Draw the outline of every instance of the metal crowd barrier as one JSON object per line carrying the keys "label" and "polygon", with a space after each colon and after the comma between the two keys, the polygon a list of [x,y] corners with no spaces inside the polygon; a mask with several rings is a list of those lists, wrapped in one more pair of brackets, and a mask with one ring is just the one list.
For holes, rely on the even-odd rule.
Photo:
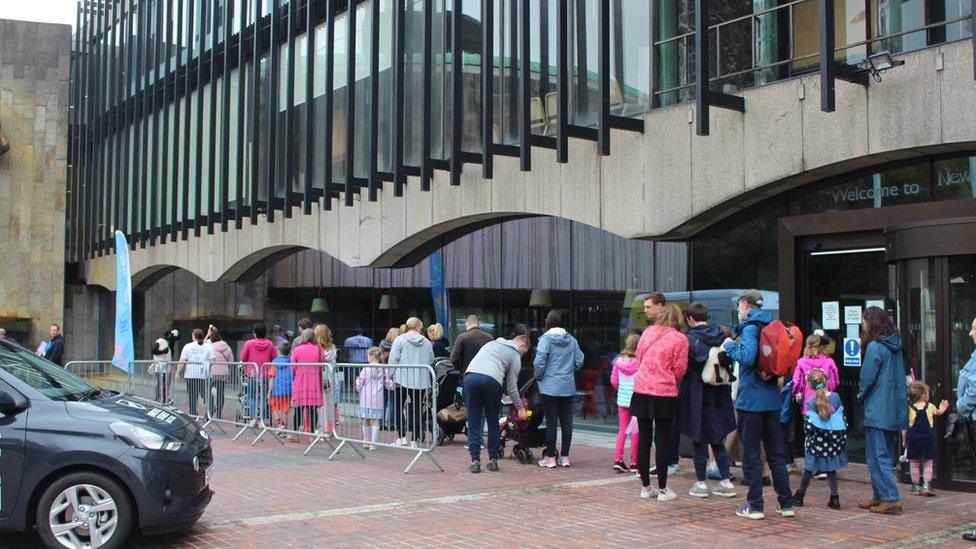
{"label": "metal crowd barrier", "polygon": [[[332,367],[332,386],[335,390],[335,417],[332,434],[339,442],[328,459],[332,460],[344,446],[351,448],[361,457],[365,458],[362,449],[373,450],[382,447],[416,453],[404,472],[408,474],[420,458],[426,455],[442,473],[443,468],[431,453],[436,446],[438,427],[436,418],[437,386],[434,369],[428,365],[338,364]],[[393,423],[389,424],[386,410],[393,406]]]}
{"label": "metal crowd barrier", "polygon": [[111,361],[71,361],[65,364],[64,369],[79,377],[91,385],[102,388],[122,392],[129,392],[130,380],[129,374],[125,370],[115,367]]}
{"label": "metal crowd barrier", "polygon": [[[333,405],[334,398],[330,380],[332,379],[330,365],[326,363],[279,363],[271,362],[261,366],[261,375],[254,379],[257,393],[265,404],[261,406],[259,419],[260,429],[255,439],[251,442],[252,446],[269,434],[279,441],[284,438],[292,442],[308,444],[303,454],[307,455],[320,441],[335,449],[332,443]],[[242,435],[241,431],[234,439]]]}
{"label": "metal crowd barrier", "polygon": [[252,446],[269,434],[282,445],[283,438],[308,445],[302,454],[307,455],[318,443],[325,442],[332,450],[330,461],[345,447],[351,448],[361,457],[365,458],[363,451],[381,448],[407,451],[416,454],[404,471],[408,474],[424,455],[443,473],[443,468],[432,454],[438,440],[437,407],[438,387],[434,370],[430,365],[387,365],[307,363],[269,363],[259,366],[252,362],[179,363],[142,360],[131,362],[131,373],[115,367],[110,361],[71,361],[64,368],[93,385],[146,398],[182,411],[210,426],[223,430],[221,424],[239,427],[232,440],[236,441],[249,431],[255,435]]}

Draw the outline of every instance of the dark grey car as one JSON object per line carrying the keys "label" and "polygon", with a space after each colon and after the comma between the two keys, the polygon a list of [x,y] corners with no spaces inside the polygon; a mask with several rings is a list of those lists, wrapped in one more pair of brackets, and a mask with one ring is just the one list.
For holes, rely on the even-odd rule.
{"label": "dark grey car", "polygon": [[198,422],[183,413],[148,400],[97,388],[18,345],[0,339],[0,532],[35,529],[48,547],[121,547],[134,531],[150,534],[188,527],[199,518],[213,496],[208,483],[213,460],[210,440]]}

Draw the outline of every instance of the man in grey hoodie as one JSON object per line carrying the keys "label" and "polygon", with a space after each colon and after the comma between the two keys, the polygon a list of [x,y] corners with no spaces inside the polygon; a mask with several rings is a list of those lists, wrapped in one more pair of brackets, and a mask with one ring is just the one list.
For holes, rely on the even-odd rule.
{"label": "man in grey hoodie", "polygon": [[527,414],[518,391],[517,380],[521,365],[521,358],[529,349],[531,344],[527,336],[520,335],[511,340],[500,338],[484,345],[471,361],[464,376],[463,385],[463,393],[468,414],[467,432],[468,440],[468,448],[472,462],[469,471],[473,473],[481,473],[480,455],[483,442],[483,426],[486,419],[488,427],[488,443],[489,463],[487,467],[489,471],[498,471],[497,460],[502,457],[499,422],[503,384],[505,391],[511,398],[521,419],[527,419]]}
{"label": "man in grey hoodie", "polygon": [[430,340],[422,333],[423,325],[419,318],[411,317],[406,322],[407,331],[396,337],[392,344],[389,361],[392,379],[396,384],[402,410],[408,411],[408,420],[413,437],[413,441],[408,441],[406,434],[407,427],[400,417],[396,418],[398,437],[395,446],[408,445],[415,448],[418,441],[423,442],[423,434],[432,418],[427,418],[424,413],[424,403],[429,402],[427,394],[431,388],[432,380],[428,372],[420,368],[397,368],[396,365],[430,365],[435,358]]}

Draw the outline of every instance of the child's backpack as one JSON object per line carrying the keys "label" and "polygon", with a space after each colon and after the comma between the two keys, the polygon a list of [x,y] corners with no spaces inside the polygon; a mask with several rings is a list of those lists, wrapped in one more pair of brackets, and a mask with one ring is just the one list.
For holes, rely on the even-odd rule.
{"label": "child's backpack", "polygon": [[799,358],[805,341],[802,332],[796,325],[778,320],[775,320],[762,328],[760,334],[757,362],[758,369],[770,376],[775,377],[788,376]]}
{"label": "child's backpack", "polygon": [[[702,373],[702,381],[706,384],[715,386],[730,385],[733,379],[731,367],[731,362],[721,347],[718,346],[710,348],[708,358],[703,366]],[[723,359],[722,355],[725,355],[724,360],[728,365],[723,365]]]}

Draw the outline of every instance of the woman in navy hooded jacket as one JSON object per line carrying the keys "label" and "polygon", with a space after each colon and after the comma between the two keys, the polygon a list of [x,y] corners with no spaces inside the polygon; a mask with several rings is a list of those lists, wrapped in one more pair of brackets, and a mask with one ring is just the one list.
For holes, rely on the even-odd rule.
{"label": "woman in navy hooded jacket", "polygon": [[864,350],[863,361],[860,371],[858,399],[863,405],[866,459],[870,475],[873,493],[873,498],[861,503],[860,507],[874,513],[900,514],[902,510],[893,469],[894,445],[899,431],[908,428],[907,390],[906,373],[902,356],[902,342],[888,313],[879,307],[869,307],[863,312],[862,323],[863,328],[862,345]]}
{"label": "woman in navy hooded jacket", "polygon": [[552,468],[557,467],[556,438],[557,424],[561,429],[562,435],[560,460],[558,465],[569,467],[569,454],[571,442],[573,413],[572,404],[576,392],[575,373],[583,364],[584,356],[576,339],[560,326],[561,318],[559,312],[554,310],[549,312],[546,318],[546,331],[540,339],[534,363],[534,374],[538,381],[543,403],[546,425],[546,446],[543,459],[538,464],[543,467]]}

